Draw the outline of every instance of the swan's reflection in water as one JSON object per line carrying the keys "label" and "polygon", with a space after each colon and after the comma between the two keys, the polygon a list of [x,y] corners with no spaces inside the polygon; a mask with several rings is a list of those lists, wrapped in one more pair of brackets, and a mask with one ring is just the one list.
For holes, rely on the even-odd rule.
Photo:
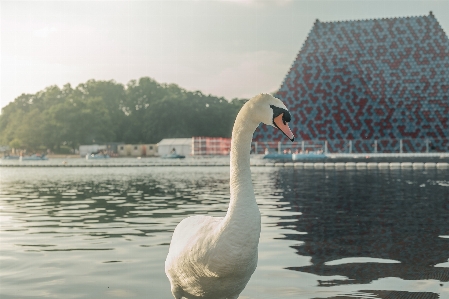
{"label": "swan's reflection in water", "polygon": [[[168,281],[164,273],[164,263],[173,229],[186,216],[196,214],[223,216],[228,206],[229,190],[229,170],[225,167],[199,168],[159,168],[88,169],[35,168],[31,169],[1,169],[0,192],[0,298],[150,298],[172,299]],[[246,299],[291,298],[417,298],[429,299],[449,297],[449,171],[381,171],[375,170],[349,171],[282,168],[253,168],[253,177],[256,196],[261,209],[263,225],[259,250],[259,266],[241,297]]]}
{"label": "swan's reflection in water", "polygon": [[229,189],[229,173],[226,168],[188,168],[178,169],[161,167],[157,168],[91,169],[59,169],[53,168],[13,169],[2,169],[0,185],[0,267],[0,298],[150,298],[172,298],[169,284],[164,272],[164,263],[173,229],[185,216],[198,214],[221,215],[227,208]]}
{"label": "swan's reflection in water", "polygon": [[[305,242],[299,246],[293,246],[300,256],[310,256],[312,265],[297,267],[287,267],[291,270],[309,273],[321,276],[316,285],[324,287],[347,285],[368,284],[380,279],[391,277],[414,281],[437,280],[442,288],[449,279],[449,173],[445,171],[364,171],[300,171],[282,170],[276,178],[283,178],[278,181],[279,188],[284,190],[284,200],[290,202],[292,208],[302,213],[294,225],[296,230],[308,234],[285,234],[286,238]],[[381,293],[373,291],[372,296],[399,298],[438,298],[437,294],[432,292],[422,293],[387,292]],[[289,229],[293,228],[290,222]]]}

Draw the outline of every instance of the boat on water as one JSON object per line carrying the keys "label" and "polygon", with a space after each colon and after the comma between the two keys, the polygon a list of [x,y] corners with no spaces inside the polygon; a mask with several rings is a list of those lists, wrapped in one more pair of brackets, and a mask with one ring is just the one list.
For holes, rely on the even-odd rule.
{"label": "boat on water", "polygon": [[11,160],[30,161],[37,161],[48,160],[48,158],[44,155],[32,154],[34,155],[24,156],[9,155],[3,156],[3,158],[1,159],[7,160]]}
{"label": "boat on water", "polygon": [[296,161],[297,160],[311,160],[324,159],[327,157],[324,153],[320,152],[311,152],[309,153],[302,153],[292,154],[292,160]]}
{"label": "boat on water", "polygon": [[161,157],[164,159],[184,159],[185,157],[186,156],[177,154],[176,148],[173,148],[170,152],[170,153]]}
{"label": "boat on water", "polygon": [[20,156],[8,155],[4,156],[3,155],[2,159],[7,160],[19,160],[20,158]]}
{"label": "boat on water", "polygon": [[184,155],[180,155],[175,153],[176,154],[169,154],[161,157],[164,159],[184,159],[185,157]]}
{"label": "boat on water", "polygon": [[99,153],[95,153],[87,154],[86,156],[86,160],[94,160],[107,159],[111,157],[107,154],[102,153],[98,152]]}
{"label": "boat on water", "polygon": [[263,159],[267,159],[284,160],[292,160],[292,154],[284,154],[272,153],[268,153],[263,156]]}
{"label": "boat on water", "polygon": [[26,156],[20,156],[19,160],[22,161],[40,161],[47,160],[49,159],[45,156],[47,155],[40,155],[32,154],[34,155]]}
{"label": "boat on water", "polygon": [[262,159],[284,160],[307,160],[324,159],[327,157],[324,153],[320,152],[311,152],[307,153],[292,153],[294,154],[288,153],[281,153],[283,154],[275,153],[269,153],[264,155]]}

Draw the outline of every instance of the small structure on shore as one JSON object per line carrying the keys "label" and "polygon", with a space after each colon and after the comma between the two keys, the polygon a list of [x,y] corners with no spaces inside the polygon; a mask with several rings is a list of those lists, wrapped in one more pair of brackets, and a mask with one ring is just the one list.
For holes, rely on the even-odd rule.
{"label": "small structure on shore", "polygon": [[176,154],[186,156],[190,156],[192,153],[192,138],[169,138],[167,139],[162,139],[157,145],[157,147],[158,155],[162,157],[169,155],[173,153],[173,149],[175,150]]}
{"label": "small structure on shore", "polygon": [[185,138],[176,138],[164,139],[158,143],[158,153],[161,157],[172,154],[173,150],[179,155],[190,156],[213,156],[228,155],[230,151],[231,142],[231,138],[219,137],[197,137]]}
{"label": "small structure on shore", "polygon": [[118,147],[118,156],[123,157],[140,157],[157,156],[158,153],[157,148],[157,144],[123,144],[119,146]]}
{"label": "small structure on shore", "polygon": [[95,144],[91,145],[80,145],[79,148],[79,155],[82,157],[84,157],[89,154],[107,150],[107,145],[102,145]]}

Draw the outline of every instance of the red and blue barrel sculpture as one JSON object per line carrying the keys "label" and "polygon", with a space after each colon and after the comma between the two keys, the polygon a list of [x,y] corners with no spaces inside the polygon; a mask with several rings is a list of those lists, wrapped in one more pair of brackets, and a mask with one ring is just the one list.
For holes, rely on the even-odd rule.
{"label": "red and blue barrel sculpture", "polygon": [[[279,90],[275,95],[286,103],[292,114],[293,122],[291,126],[298,140],[328,140],[328,152],[344,152],[348,140],[352,140],[352,152],[373,152],[373,141],[377,140],[377,152],[398,152],[401,139],[403,152],[423,152],[430,149],[444,151],[449,150],[449,39],[432,13],[426,16],[322,23],[317,20]],[[282,140],[282,133],[273,128],[262,125],[256,131],[254,137],[255,141]]]}

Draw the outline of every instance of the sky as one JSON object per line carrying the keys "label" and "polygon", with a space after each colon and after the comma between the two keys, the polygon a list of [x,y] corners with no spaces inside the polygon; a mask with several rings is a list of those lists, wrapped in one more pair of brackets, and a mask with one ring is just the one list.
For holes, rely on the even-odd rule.
{"label": "sky", "polygon": [[190,91],[199,91],[228,99],[237,98],[249,98],[261,92],[273,92],[278,89],[302,46],[316,19],[324,22],[428,15],[431,10],[445,32],[449,33],[449,0],[431,1],[395,0],[315,0],[311,1],[297,0],[150,0],[138,1],[0,1],[0,108],[5,106],[23,93],[35,93],[52,85],[62,86],[69,82],[73,87],[88,80],[112,80],[124,84],[142,77],[150,77],[160,83],[174,83]]}

